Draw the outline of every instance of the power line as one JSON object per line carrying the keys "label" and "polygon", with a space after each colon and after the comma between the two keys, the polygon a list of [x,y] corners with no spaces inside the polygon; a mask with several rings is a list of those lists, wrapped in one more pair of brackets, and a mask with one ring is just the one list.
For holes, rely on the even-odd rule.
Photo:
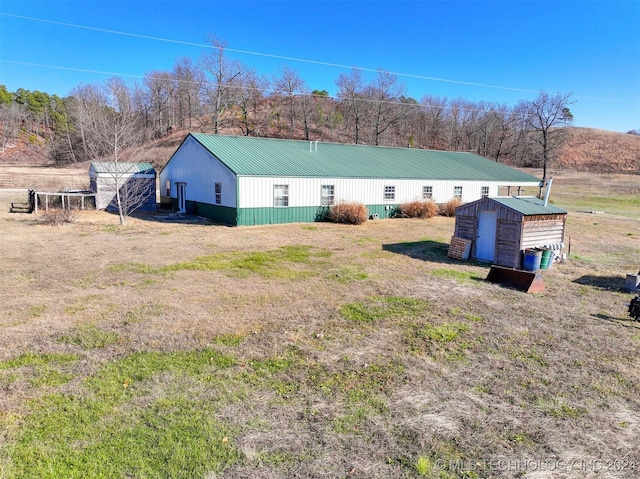
{"label": "power line", "polygon": [[[336,101],[356,101],[362,103],[369,103],[395,105],[406,107],[420,108],[427,110],[459,111],[463,112],[494,113],[501,115],[507,113],[501,109],[494,109],[493,106],[501,106],[494,102],[488,102],[489,108],[477,107],[475,103],[470,102],[466,105],[452,104],[444,97],[445,105],[439,105],[429,103],[419,102],[413,103],[394,100],[380,100],[368,98],[360,96],[355,97],[307,94],[307,96],[330,99]],[[78,68],[8,60],[0,59],[0,62],[34,67],[55,69],[121,77],[125,77],[138,79],[159,80],[167,80],[167,77],[158,77],[151,75],[142,75]],[[276,94],[281,92],[277,89],[271,88],[248,87],[245,85],[235,85],[224,85],[228,89],[244,89],[257,92]],[[170,81],[183,84],[189,84],[201,86],[216,86],[216,83],[207,81],[200,82],[180,79],[171,77]],[[303,92],[294,96],[300,97],[305,95]]]}
{"label": "power line", "polygon": [[[156,41],[192,46],[211,49],[219,48],[211,45],[139,34],[70,23],[13,14],[0,12],[0,15],[27,20],[81,29]],[[376,73],[380,70],[362,67],[356,67],[335,63],[280,55],[253,51],[236,49],[225,47],[227,51],[241,54],[259,56],[278,59],[338,68],[359,70],[365,72],[372,72]],[[539,93],[535,90],[502,86],[466,81],[441,78],[421,75],[397,72],[387,72],[396,76],[433,81],[480,87],[524,92],[527,93]]]}
{"label": "power line", "polygon": [[[0,16],[3,16],[44,23],[111,34],[162,42],[211,49],[220,49],[213,45],[139,34],[84,25],[1,12]],[[302,58],[223,47],[226,51],[236,53],[318,65],[367,72],[378,73],[380,69],[350,66],[342,64]],[[496,85],[467,81],[450,79],[408,73],[385,71],[390,74],[400,77],[470,86],[528,93],[539,93],[539,90],[534,90],[522,88]],[[587,96],[573,95],[573,98],[621,103],[628,103],[623,100]],[[65,70],[92,72],[91,70],[76,69],[59,66],[49,66],[50,68],[67,69]],[[138,75],[124,74],[120,73],[115,75],[143,78]]]}
{"label": "power line", "polygon": [[[351,96],[337,95],[339,96],[306,94],[301,92],[295,95],[297,97],[307,96],[330,99],[336,101],[352,101],[364,103],[395,105],[401,105],[406,107],[466,111],[466,112],[503,113],[503,111],[486,108],[482,108],[447,103],[444,105],[427,104],[418,102],[414,103],[404,102],[392,99],[386,100],[367,98],[363,96]],[[55,69],[121,77],[135,78],[147,80],[169,80],[176,83],[196,85],[201,87],[208,86],[217,86],[215,82],[204,81],[200,82],[196,81],[184,80],[173,77],[158,77],[151,75],[140,75],[78,68],[8,60],[0,60],[1,62],[34,67]],[[223,88],[231,90],[238,90],[242,89],[264,93],[270,93],[274,94],[281,93],[279,89],[270,88],[248,87],[245,85],[229,84],[225,84]]]}

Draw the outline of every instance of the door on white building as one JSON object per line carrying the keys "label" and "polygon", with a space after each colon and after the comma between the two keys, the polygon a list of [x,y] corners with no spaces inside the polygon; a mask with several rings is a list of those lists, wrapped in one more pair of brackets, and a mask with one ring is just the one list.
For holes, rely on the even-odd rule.
{"label": "door on white building", "polygon": [[176,183],[177,193],[177,205],[179,213],[186,213],[186,183]]}
{"label": "door on white building", "polygon": [[476,258],[479,260],[493,262],[495,258],[496,230],[497,222],[497,211],[480,211],[478,218],[478,225],[476,243]]}

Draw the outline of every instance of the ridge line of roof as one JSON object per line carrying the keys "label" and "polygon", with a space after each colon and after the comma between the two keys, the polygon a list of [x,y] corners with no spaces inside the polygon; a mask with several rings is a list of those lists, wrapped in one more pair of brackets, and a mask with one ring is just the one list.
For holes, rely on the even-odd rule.
{"label": "ridge line of roof", "polygon": [[277,176],[316,177],[420,179],[499,182],[505,184],[540,184],[540,179],[533,175],[473,153],[439,150],[402,148],[398,147],[323,142],[324,147],[316,149],[306,148],[307,143],[314,144],[315,140],[298,140],[213,134],[190,132],[178,149],[182,147],[189,137],[221,162],[235,174],[242,176]]}
{"label": "ridge line of roof", "polygon": [[426,151],[444,153],[467,154],[468,155],[480,156],[473,152],[429,149],[425,148],[410,148],[397,146],[381,145],[376,145],[349,143],[344,143],[322,140],[307,140],[267,137],[260,137],[241,135],[225,135],[209,133],[195,132],[189,132],[189,135],[196,136],[194,135],[219,138],[226,138],[254,140],[264,140],[286,142],[307,143],[309,142],[330,145],[369,148],[403,150],[422,151]]}

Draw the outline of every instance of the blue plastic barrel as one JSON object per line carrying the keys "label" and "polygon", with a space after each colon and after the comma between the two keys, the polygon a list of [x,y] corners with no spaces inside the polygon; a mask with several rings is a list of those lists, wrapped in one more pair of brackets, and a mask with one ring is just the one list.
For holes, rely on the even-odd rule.
{"label": "blue plastic barrel", "polygon": [[540,269],[540,265],[542,256],[542,251],[535,249],[528,249],[524,251],[524,256],[522,264],[522,269],[529,271],[535,271]]}

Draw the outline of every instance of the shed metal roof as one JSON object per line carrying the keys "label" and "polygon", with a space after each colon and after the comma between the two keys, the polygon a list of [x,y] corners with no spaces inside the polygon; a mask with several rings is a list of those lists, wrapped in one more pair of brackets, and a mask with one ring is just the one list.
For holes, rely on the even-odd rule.
{"label": "shed metal roof", "polygon": [[151,164],[147,162],[142,162],[138,163],[134,162],[101,162],[95,161],[91,163],[90,170],[96,173],[105,173],[112,174],[116,173],[121,174],[155,174],[156,172]]}
{"label": "shed metal roof", "polygon": [[536,185],[541,181],[536,177],[519,171],[515,169],[471,153],[329,143],[318,143],[306,141],[213,135],[209,134],[191,133],[192,137],[237,175],[242,176],[317,177],[342,178],[428,179],[439,180],[497,181],[513,185]]}
{"label": "shed metal roof", "polygon": [[568,212],[549,203],[545,206],[543,200],[533,197],[493,197],[492,200],[520,213],[526,216],[538,215],[561,214],[567,214]]}

